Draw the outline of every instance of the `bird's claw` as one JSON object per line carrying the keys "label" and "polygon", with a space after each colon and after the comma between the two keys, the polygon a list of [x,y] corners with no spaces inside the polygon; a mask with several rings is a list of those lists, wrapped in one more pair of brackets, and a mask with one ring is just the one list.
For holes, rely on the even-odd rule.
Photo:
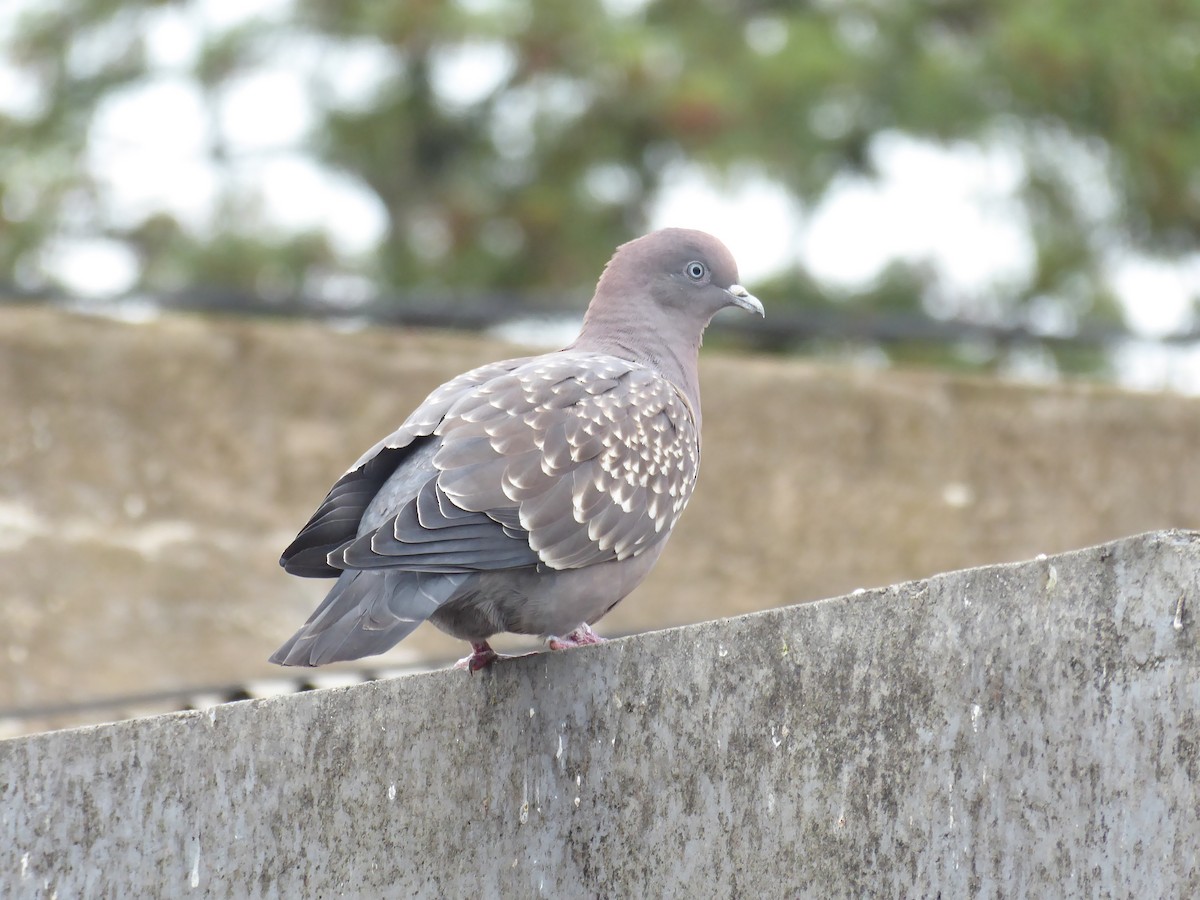
{"label": "bird's claw", "polygon": [[477,671],[487,667],[497,660],[503,657],[491,648],[487,641],[472,642],[472,653],[456,662],[453,669],[466,669],[472,675]]}
{"label": "bird's claw", "polygon": [[[498,653],[485,641],[471,642],[472,653],[456,662],[453,669],[465,669],[471,674],[490,666],[496,661],[511,658]],[[548,647],[552,650],[561,650],[602,643],[606,640],[591,629],[588,623],[584,623],[564,637],[550,636],[547,640]]]}
{"label": "bird's claw", "polygon": [[548,647],[552,650],[562,650],[582,646],[604,643],[605,639],[594,631],[587,623],[584,623],[564,637],[550,636],[547,640]]}
{"label": "bird's claw", "polygon": [[491,666],[493,662],[520,658],[526,656],[537,655],[533,653],[509,654],[501,654],[492,649],[486,642],[472,642],[473,653],[455,662],[453,669],[466,669],[472,675],[477,671]]}

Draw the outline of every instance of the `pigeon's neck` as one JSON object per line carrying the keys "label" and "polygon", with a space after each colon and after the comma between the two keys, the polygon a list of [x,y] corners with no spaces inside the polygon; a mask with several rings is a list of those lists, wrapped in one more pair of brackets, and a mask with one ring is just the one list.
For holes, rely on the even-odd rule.
{"label": "pigeon's neck", "polygon": [[612,355],[653,369],[674,383],[690,404],[699,429],[701,413],[698,366],[698,357],[702,334],[680,335],[677,322],[629,322],[628,317],[597,315],[590,309],[579,337],[566,349]]}

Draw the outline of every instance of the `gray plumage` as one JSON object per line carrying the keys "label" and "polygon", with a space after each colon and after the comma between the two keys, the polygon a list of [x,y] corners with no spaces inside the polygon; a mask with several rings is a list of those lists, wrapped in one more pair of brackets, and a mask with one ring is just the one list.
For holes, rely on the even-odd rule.
{"label": "gray plumage", "polygon": [[697,362],[702,333],[715,312],[732,305],[762,314],[762,306],[739,285],[733,256],[718,240],[701,232],[667,228],[621,246],[604,270],[576,341],[560,352],[493,363],[458,376],[433,392],[395,432],[374,446],[341,478],[280,560],[296,576],[337,578],[326,598],[302,628],[270,658],[285,665],[317,665],[384,652],[426,620],[473,645],[472,670],[494,659],[486,638],[503,631],[546,636],[565,646],[598,640],[588,628],[638,585],[656,561],[694,489],[699,468],[701,415]]}

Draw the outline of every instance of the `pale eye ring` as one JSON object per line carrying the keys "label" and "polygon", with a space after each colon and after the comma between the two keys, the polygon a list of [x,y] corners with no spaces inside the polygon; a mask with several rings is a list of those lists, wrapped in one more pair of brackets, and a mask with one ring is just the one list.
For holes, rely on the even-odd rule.
{"label": "pale eye ring", "polygon": [[684,270],[687,277],[695,281],[700,281],[706,276],[708,271],[706,266],[700,261],[693,260],[686,265]]}

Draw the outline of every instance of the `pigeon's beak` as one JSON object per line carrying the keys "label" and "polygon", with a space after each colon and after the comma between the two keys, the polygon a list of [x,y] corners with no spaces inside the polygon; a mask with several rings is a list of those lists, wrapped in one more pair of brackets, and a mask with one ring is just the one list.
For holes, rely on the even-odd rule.
{"label": "pigeon's beak", "polygon": [[762,303],[742,286],[735,283],[730,286],[727,291],[732,298],[733,305],[750,312],[753,312],[765,318],[765,312]]}

